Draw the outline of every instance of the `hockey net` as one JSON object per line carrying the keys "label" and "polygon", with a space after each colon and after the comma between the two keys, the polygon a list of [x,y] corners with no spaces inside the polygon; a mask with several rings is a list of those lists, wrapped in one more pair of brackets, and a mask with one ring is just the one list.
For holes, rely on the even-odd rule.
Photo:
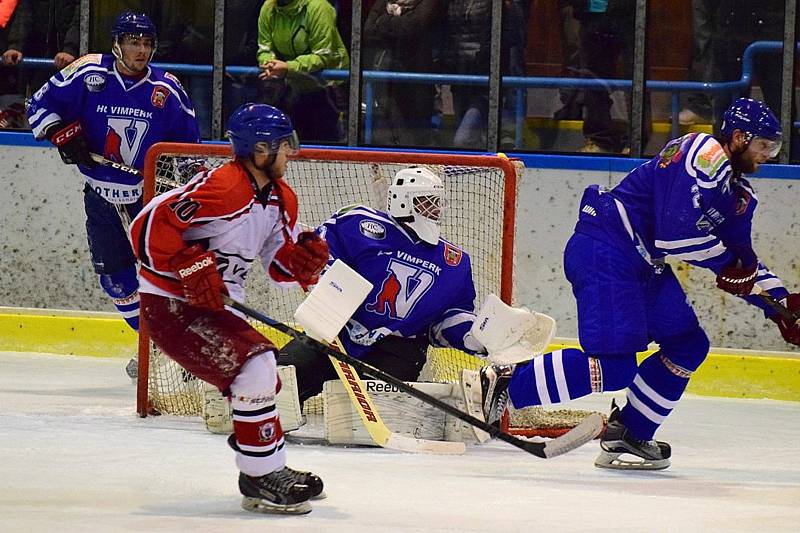
{"label": "hockey net", "polygon": [[[423,165],[437,173],[443,180],[448,196],[449,208],[442,227],[442,234],[470,253],[478,306],[489,292],[497,294],[505,301],[512,302],[514,227],[518,186],[517,174],[521,167],[502,156],[484,156],[328,149],[304,149],[289,162],[286,178],[298,195],[300,224],[316,227],[344,206],[359,204],[385,210],[386,195],[391,179],[399,169],[412,165]],[[151,342],[142,327],[139,346],[139,374],[137,392],[137,410],[141,417],[151,414],[200,415],[203,401],[202,384],[167,357]],[[207,169],[215,168],[231,159],[231,151],[228,145],[203,145],[160,143],[148,150],[145,166],[145,201],[186,182],[200,164]],[[271,285],[256,263],[248,277],[247,304],[284,323],[292,324],[293,313],[304,297],[301,291],[291,291]],[[463,368],[480,368],[482,360],[456,350],[431,348],[420,381],[456,382]],[[574,425],[541,412],[533,413],[527,408],[527,414],[506,416],[506,426],[517,427],[521,434],[549,436]],[[290,339],[283,334],[260,324],[253,324],[280,348]],[[321,402],[311,399],[305,406],[306,411],[321,408]],[[537,433],[536,426],[556,429]]]}

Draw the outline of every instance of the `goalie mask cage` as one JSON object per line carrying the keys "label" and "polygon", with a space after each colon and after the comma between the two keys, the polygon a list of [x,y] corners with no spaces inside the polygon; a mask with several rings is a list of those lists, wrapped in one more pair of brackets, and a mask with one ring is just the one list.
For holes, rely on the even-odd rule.
{"label": "goalie mask cage", "polygon": [[[442,235],[470,254],[478,306],[489,292],[497,294],[508,304],[512,300],[514,229],[518,185],[516,165],[503,156],[461,155],[332,149],[304,149],[290,159],[285,177],[298,196],[300,224],[314,228],[346,205],[361,204],[385,211],[387,190],[393,176],[400,168],[421,164],[443,178],[449,205],[442,224]],[[202,407],[202,387],[200,382],[164,355],[148,338],[146,330],[142,325],[139,341],[139,373],[137,387],[137,411],[141,417],[151,414],[200,415]],[[231,146],[218,144],[159,143],[150,148],[145,161],[144,198],[146,203],[155,196],[185,183],[199,166],[212,169],[232,159]],[[276,287],[267,281],[259,262],[255,262],[247,282],[247,304],[284,323],[293,324],[293,313],[304,297],[302,291]],[[431,348],[420,381],[457,382],[461,368],[479,368],[483,360],[455,350]],[[260,324],[253,324],[280,348],[289,341],[287,336]],[[533,423],[528,420],[518,425],[530,428]]]}

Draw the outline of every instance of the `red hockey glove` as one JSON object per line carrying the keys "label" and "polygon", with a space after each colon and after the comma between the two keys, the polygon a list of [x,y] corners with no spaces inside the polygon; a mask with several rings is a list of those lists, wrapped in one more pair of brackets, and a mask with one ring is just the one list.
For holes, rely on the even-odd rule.
{"label": "red hockey glove", "polygon": [[205,251],[198,245],[194,245],[176,256],[172,263],[172,267],[179,276],[185,297],[190,305],[215,310],[221,310],[224,306],[221,293],[227,294],[222,278],[216,267],[215,257],[212,252]]}
{"label": "red hockey glove", "polygon": [[739,296],[748,296],[752,291],[755,283],[757,272],[757,262],[753,262],[752,266],[742,267],[740,261],[736,262],[723,268],[716,278],[717,287],[729,293]]}
{"label": "red hockey glove", "polygon": [[49,137],[52,144],[58,148],[61,157],[64,163],[69,164],[79,164],[92,167],[97,165],[91,158],[86,138],[83,134],[81,123],[77,120],[65,126],[59,123],[50,128],[55,131]]}
{"label": "red hockey glove", "polygon": [[291,249],[288,261],[290,270],[298,282],[305,286],[312,285],[317,282],[321,271],[327,263],[329,256],[329,250],[326,242],[314,232],[307,231],[299,234],[297,241]]}
{"label": "red hockey glove", "polygon": [[[777,314],[772,317],[772,320],[776,322],[785,341],[792,344],[800,346],[800,326],[797,322],[784,318],[781,315]],[[792,312],[796,315],[800,316],[800,293],[789,294],[782,302],[788,310]]]}

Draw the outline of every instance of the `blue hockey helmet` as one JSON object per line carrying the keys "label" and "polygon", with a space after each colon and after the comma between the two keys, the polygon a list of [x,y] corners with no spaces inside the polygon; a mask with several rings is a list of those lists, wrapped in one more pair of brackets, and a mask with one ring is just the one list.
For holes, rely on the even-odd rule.
{"label": "blue hockey helmet", "polygon": [[[773,112],[764,103],[748,98],[739,98],[724,112],[721,133],[724,140],[728,141],[732,138],[734,130],[740,130],[745,136],[746,144],[759,151],[763,151],[770,158],[776,157],[780,150],[782,143],[782,132],[780,124]],[[759,141],[753,144],[754,139]]]}
{"label": "blue hockey helmet", "polygon": [[121,52],[119,45],[122,37],[127,35],[152,38],[153,42],[153,48],[150,59],[152,59],[157,47],[157,32],[154,24],[146,14],[126,11],[120,14],[116,19],[112,28],[111,34],[112,38],[112,51],[116,58],[121,60]]}
{"label": "blue hockey helmet", "polygon": [[236,157],[248,157],[255,152],[259,151],[269,154],[277,153],[283,141],[288,141],[290,150],[295,151],[299,149],[299,140],[290,120],[284,112],[272,106],[265,104],[246,103],[239,107],[229,118],[226,134],[230,140]]}

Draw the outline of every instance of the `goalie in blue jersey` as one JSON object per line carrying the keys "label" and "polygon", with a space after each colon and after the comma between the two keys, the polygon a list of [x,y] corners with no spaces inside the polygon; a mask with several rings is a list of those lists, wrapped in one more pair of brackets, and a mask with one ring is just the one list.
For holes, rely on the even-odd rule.
{"label": "goalie in blue jersey", "polygon": [[[484,346],[471,335],[470,329],[475,318],[475,293],[469,254],[440,236],[440,223],[446,208],[445,190],[441,179],[430,170],[418,166],[399,170],[388,189],[388,210],[384,212],[359,205],[346,208],[335,214],[316,230],[328,243],[331,262],[340,259],[372,283],[373,289],[340,333],[339,338],[346,352],[404,381],[416,381],[425,362],[428,345],[451,347],[473,354],[484,350]],[[279,354],[278,364],[296,366],[298,393],[301,402],[319,393],[325,381],[338,378],[327,356],[314,353],[307,344],[295,341],[288,344]]]}
{"label": "goalie in blue jersey", "polygon": [[[515,408],[560,403],[596,392],[626,389],[627,402],[621,409],[614,403],[595,466],[622,469],[663,469],[669,467],[671,451],[668,443],[654,440],[654,434],[679,401],[693,372],[700,366],[709,351],[709,341],[670,266],[664,261],[667,256],[712,270],[719,288],[763,309],[766,317],[774,321],[787,342],[800,346],[800,325],[777,314],[754,293],[763,291],[795,313],[800,309],[800,294],[791,294],[759,258],[751,241],[751,222],[758,200],[744,174],[757,171],[759,165],[776,156],[781,148],[781,128],[774,114],[761,102],[740,98],[726,112],[719,137],[694,132],[669,142],[657,156],[635,169],[610,191],[594,184],[586,189],[581,202],[578,222],[564,252],[564,269],[577,301],[579,339],[583,350],[565,348],[517,365],[491,365],[478,372],[464,371],[465,395],[491,423],[499,418],[509,399]],[[637,366],[636,352],[645,351],[650,341],[657,343],[660,349]]]}
{"label": "goalie in blue jersey", "polygon": [[135,171],[123,171],[113,165],[123,164],[139,171],[143,170],[146,151],[154,144],[163,141],[199,143],[199,134],[192,105],[177,78],[169,73],[149,65],[157,47],[156,28],[146,15],[124,12],[118,16],[112,29],[112,54],[89,54],[78,59],[56,74],[36,92],[28,104],[27,114],[35,137],[40,140],[47,139],[57,147],[64,162],[76,165],[85,178],[84,197],[87,235],[93,266],[102,287],[132,329],[139,330],[139,302],[135,260],[127,234],[127,223],[142,209],[142,175]]}

